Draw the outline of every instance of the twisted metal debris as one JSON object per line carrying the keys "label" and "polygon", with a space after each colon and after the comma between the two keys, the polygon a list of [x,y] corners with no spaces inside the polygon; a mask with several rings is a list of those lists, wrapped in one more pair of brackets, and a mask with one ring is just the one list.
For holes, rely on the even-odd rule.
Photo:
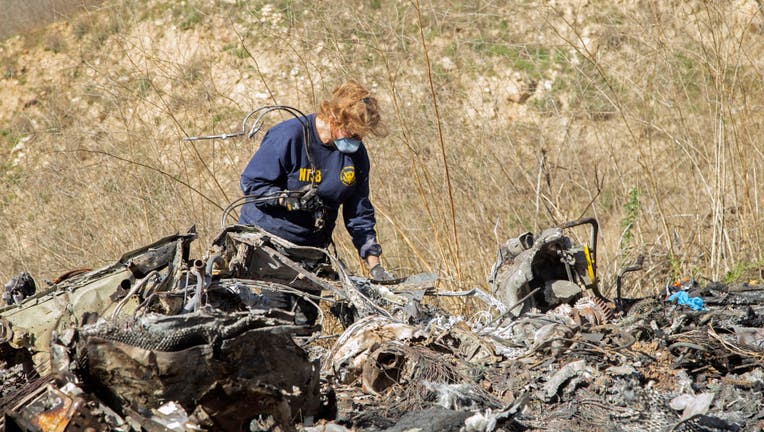
{"label": "twisted metal debris", "polygon": [[[92,271],[78,271],[43,290],[19,289],[19,278],[9,286],[8,306],[0,310],[0,406],[3,430],[56,430],[179,431],[183,430],[428,431],[523,431],[546,430],[634,431],[758,431],[764,428],[764,289],[761,285],[685,284],[656,288],[655,294],[639,299],[621,299],[621,275],[640,266],[629,267],[619,274],[617,298],[612,301],[598,291],[596,269],[596,220],[585,219],[506,241],[490,273],[490,293],[479,291],[486,308],[473,322],[438,309],[432,296],[469,296],[478,292],[438,293],[434,276],[426,273],[386,287],[348,273],[340,261],[325,250],[295,246],[249,227],[231,226],[222,231],[203,258],[193,260],[188,253],[194,232],[171,236],[122,257],[112,266]],[[582,225],[592,226],[589,245],[577,245],[564,231]],[[698,307],[672,301],[680,291]],[[343,327],[339,334],[325,334],[331,323]]]}

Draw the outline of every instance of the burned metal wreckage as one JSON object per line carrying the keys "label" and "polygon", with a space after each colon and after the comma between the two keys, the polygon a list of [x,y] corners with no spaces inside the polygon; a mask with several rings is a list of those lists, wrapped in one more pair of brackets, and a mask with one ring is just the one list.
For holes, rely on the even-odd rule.
{"label": "burned metal wreckage", "polygon": [[[98,270],[70,272],[42,292],[29,275],[21,275],[7,284],[4,299],[9,305],[0,310],[0,406],[4,431],[61,431],[302,430],[313,431],[483,431],[504,430],[683,431],[762,430],[764,423],[764,292],[759,285],[725,286],[719,283],[670,285],[643,299],[621,299],[619,274],[617,297],[612,301],[600,295],[596,273],[597,220],[587,219],[507,240],[501,247],[489,277],[490,294],[479,289],[453,293],[435,291],[436,275],[423,274],[386,284],[349,274],[341,262],[326,250],[296,246],[251,227],[235,225],[224,228],[201,259],[188,257],[194,232],[170,236],[123,256],[113,265]],[[469,319],[446,313],[431,296],[477,296],[483,309]],[[566,233],[568,228],[591,225],[589,244],[580,246]],[[339,335],[326,335],[328,315],[343,328]],[[697,302],[671,302],[680,294]]]}

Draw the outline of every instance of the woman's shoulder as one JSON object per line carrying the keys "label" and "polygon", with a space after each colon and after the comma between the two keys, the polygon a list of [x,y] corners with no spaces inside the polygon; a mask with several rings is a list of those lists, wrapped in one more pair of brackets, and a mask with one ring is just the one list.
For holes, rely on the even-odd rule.
{"label": "woman's shoulder", "polygon": [[359,169],[364,170],[368,170],[370,165],[369,154],[368,156],[367,150],[364,143],[362,143],[358,150],[352,155],[352,160],[353,158],[355,164]]}
{"label": "woman's shoulder", "polygon": [[301,135],[304,127],[308,127],[310,130],[312,119],[314,115],[311,114],[304,117],[295,118],[297,117],[290,118],[279,123],[272,127],[269,131],[270,133],[282,135]]}

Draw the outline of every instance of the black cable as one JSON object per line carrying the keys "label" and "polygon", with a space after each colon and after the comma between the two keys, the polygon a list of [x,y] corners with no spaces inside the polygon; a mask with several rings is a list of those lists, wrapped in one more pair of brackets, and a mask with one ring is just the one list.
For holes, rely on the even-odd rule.
{"label": "black cable", "polygon": [[239,207],[247,203],[263,202],[279,198],[281,194],[280,193],[266,196],[248,195],[243,196],[231,202],[223,211],[221,219],[221,228],[225,229],[226,225],[226,221],[230,212],[235,208]]}
{"label": "black cable", "polygon": [[[299,121],[303,129],[303,143],[310,166],[312,171],[315,172],[315,165],[310,150],[309,140],[310,124],[306,121],[307,117],[304,113],[294,107],[283,105],[271,105],[259,108],[245,116],[242,125],[242,130],[246,130],[246,123],[251,116],[260,111],[264,111],[257,118],[254,122],[251,129],[247,134],[248,138],[252,138],[262,127],[262,118],[268,113],[279,110],[286,111]],[[315,186],[315,176],[311,176],[311,184]]]}
{"label": "black cable", "polygon": [[[226,139],[245,135],[251,139],[263,126],[262,120],[265,115],[274,111],[285,111],[294,117],[302,125],[303,144],[310,167],[312,175],[310,177],[310,189],[316,189],[315,163],[310,150],[310,135],[311,129],[305,113],[293,107],[285,105],[266,105],[250,112],[242,119],[242,129],[238,132],[215,135],[188,137],[184,139],[188,141],[215,139]],[[230,212],[235,208],[251,202],[261,202],[278,198],[280,194],[264,196],[245,195],[239,198],[230,203],[223,211],[221,219],[221,224],[222,228],[226,228],[226,220]],[[259,113],[248,132],[247,131],[247,124],[252,117]]]}

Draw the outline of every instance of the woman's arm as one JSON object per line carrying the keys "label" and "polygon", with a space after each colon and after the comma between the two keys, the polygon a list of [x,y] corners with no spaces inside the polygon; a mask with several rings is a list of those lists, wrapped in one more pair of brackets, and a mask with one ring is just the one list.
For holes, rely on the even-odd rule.
{"label": "woman's arm", "polygon": [[[289,143],[289,138],[268,131],[263,139],[260,146],[251,159],[241,175],[240,184],[243,194],[260,197],[274,196],[286,188],[286,182],[287,174],[286,170],[287,160],[287,150]],[[264,202],[267,205],[276,205],[278,200]]]}

